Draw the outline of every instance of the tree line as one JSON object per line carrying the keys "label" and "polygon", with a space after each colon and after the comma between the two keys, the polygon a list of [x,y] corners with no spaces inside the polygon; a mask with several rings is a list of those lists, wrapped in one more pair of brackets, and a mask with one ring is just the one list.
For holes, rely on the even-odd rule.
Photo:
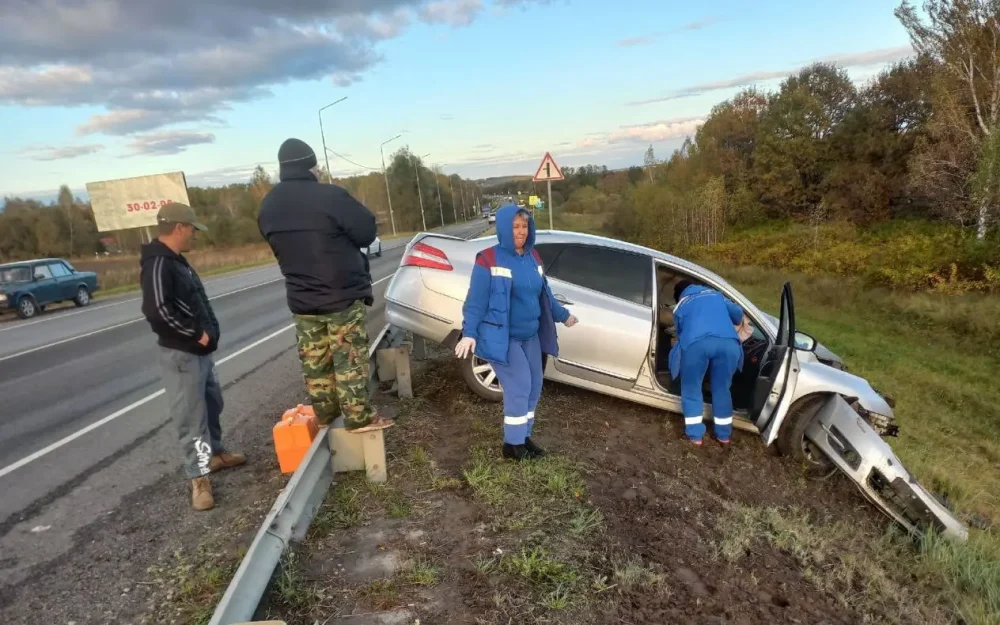
{"label": "tree line", "polygon": [[[665,250],[721,242],[731,230],[774,220],[818,225],[842,221],[866,228],[894,219],[915,218],[959,227],[982,242],[995,229],[1000,198],[1000,4],[987,0],[928,0],[920,11],[905,1],[894,12],[910,36],[916,56],[893,65],[865,84],[855,85],[844,70],[832,64],[816,63],[788,77],[772,92],[749,86],[714,107],[698,130],[667,161],[658,161],[650,145],[642,166],[612,173],[601,167],[567,168],[565,181],[552,184],[556,209],[572,213],[605,213],[613,216],[609,228],[617,235]],[[501,185],[501,190],[532,192],[530,179]]]}
{"label": "tree line", "polygon": [[[474,182],[430,168],[405,147],[392,154],[384,177],[381,171],[345,178],[333,178],[321,167],[321,179],[344,187],[376,215],[381,236],[391,235],[394,220],[396,232],[409,232],[434,227],[473,217],[482,199],[481,190]],[[30,199],[5,197],[0,219],[0,262],[46,257],[76,257],[113,252],[136,253],[145,235],[138,230],[98,233],[91,204],[73,196],[69,188],[63,184],[56,201],[48,204]],[[262,199],[276,182],[262,166],[258,166],[248,182],[218,187],[188,187],[188,195],[192,206],[210,229],[199,238],[199,247],[232,247],[262,242],[256,221]],[[392,212],[390,216],[386,181],[391,194]]]}

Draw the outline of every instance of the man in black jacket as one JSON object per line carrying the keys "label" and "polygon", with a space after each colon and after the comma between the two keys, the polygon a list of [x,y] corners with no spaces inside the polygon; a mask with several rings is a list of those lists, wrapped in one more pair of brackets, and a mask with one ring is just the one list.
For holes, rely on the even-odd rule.
{"label": "man in black jacket", "polygon": [[198,230],[207,230],[197,220],[193,208],[175,202],[165,206],[158,212],[159,238],[142,248],[141,262],[142,312],[158,337],[159,357],[171,417],[176,426],[184,460],[185,475],[192,480],[192,505],[197,510],[209,510],[215,505],[208,474],[221,469],[241,465],[246,461],[243,455],[226,451],[222,444],[220,418],[223,408],[223,397],[211,355],[217,349],[220,333],[220,327],[199,277],[181,253],[190,250]]}
{"label": "man in black jacket", "polygon": [[373,304],[372,283],[367,255],[360,250],[370,245],[376,237],[376,219],[370,211],[339,186],[319,183],[316,156],[310,146],[298,139],[288,139],[279,147],[280,182],[264,197],[258,219],[259,229],[273,250],[285,279],[288,305],[295,318],[299,351],[306,387],[320,423],[329,424],[342,413],[347,428],[355,433],[390,427],[392,422],[374,413],[368,394],[368,338],[365,307]]}

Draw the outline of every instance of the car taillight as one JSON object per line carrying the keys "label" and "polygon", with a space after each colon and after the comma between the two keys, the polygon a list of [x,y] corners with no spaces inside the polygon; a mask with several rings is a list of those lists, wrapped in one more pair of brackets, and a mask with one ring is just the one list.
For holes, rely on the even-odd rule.
{"label": "car taillight", "polygon": [[454,270],[446,254],[441,250],[425,243],[417,242],[410,250],[402,260],[401,266],[411,266],[448,271]]}

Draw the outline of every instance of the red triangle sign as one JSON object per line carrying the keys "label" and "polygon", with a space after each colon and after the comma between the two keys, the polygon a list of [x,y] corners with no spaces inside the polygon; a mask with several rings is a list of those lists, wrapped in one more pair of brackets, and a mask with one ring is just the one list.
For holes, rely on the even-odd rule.
{"label": "red triangle sign", "polygon": [[562,173],[552,157],[547,151],[533,179],[535,182],[550,181],[557,181],[565,179]]}

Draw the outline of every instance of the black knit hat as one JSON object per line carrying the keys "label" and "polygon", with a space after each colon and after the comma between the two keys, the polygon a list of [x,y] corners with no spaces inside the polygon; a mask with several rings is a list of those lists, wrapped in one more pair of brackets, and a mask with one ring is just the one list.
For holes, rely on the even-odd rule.
{"label": "black knit hat", "polygon": [[294,138],[290,138],[283,142],[278,151],[278,156],[279,164],[283,166],[287,165],[307,169],[317,166],[317,159],[313,150],[308,144],[301,140]]}

